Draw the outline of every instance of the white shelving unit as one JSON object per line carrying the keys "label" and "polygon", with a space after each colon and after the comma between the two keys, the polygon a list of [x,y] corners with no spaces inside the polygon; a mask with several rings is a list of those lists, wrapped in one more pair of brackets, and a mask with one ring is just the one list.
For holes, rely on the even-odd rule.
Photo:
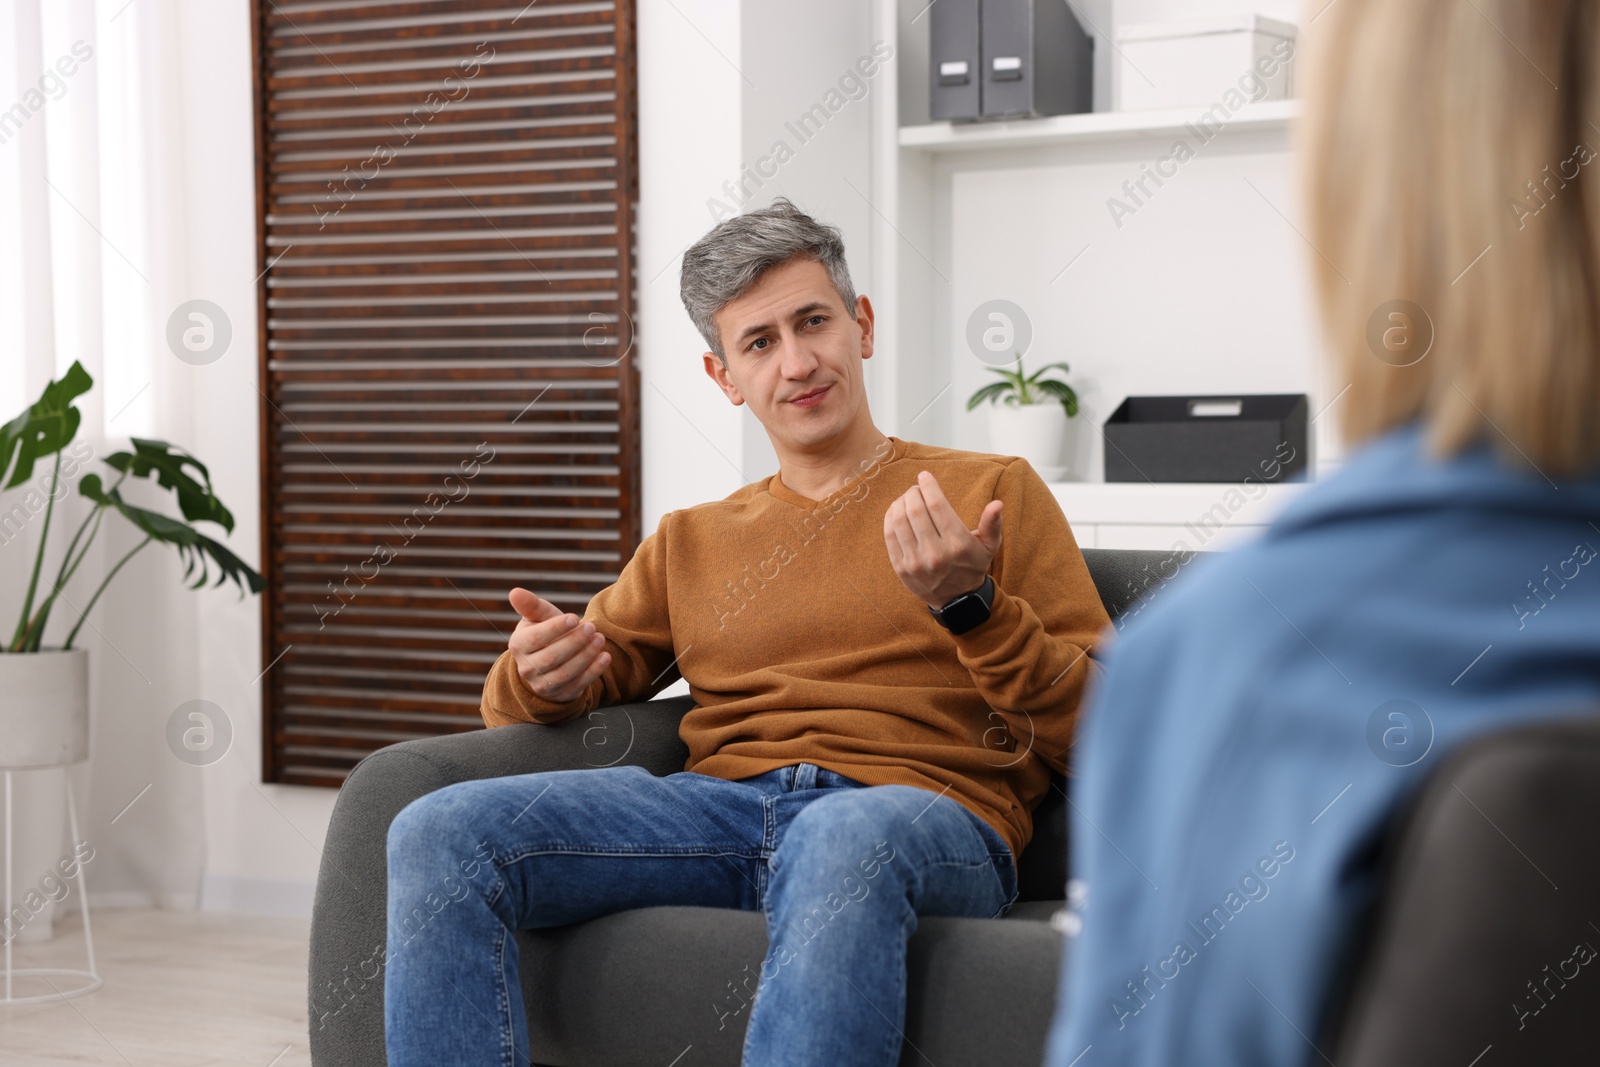
{"label": "white shelving unit", "polygon": [[[1051,484],[1084,546],[1168,549],[1207,514],[1224,516],[1227,533],[1206,536],[1212,549],[1258,533],[1305,482],[1250,488],[1256,499],[1215,512],[1229,485],[1105,484],[1099,424],[1127,394],[1306,393],[1318,418],[1342,387],[1325,381],[1303,259],[1312,255],[1298,226],[1290,150],[1298,100],[1248,103],[1199,130],[1204,108],[1078,114],[1019,121],[956,123],[926,121],[928,68],[926,0],[874,0],[872,36],[896,42],[897,80],[877,87],[872,101],[871,233],[870,288],[877,313],[878,347],[868,366],[874,416],[889,433],[987,452],[987,431],[964,401],[991,374],[968,350],[963,332],[972,309],[994,297],[1022,305],[1035,327],[1028,368],[1066,359],[1086,413],[1069,424],[1070,480]],[[1114,51],[1098,32],[1114,33],[1119,2],[1085,0],[1085,11],[1097,30],[1096,107],[1107,106]],[[1330,418],[1312,426],[1308,462],[1314,479],[1336,465],[1340,451]],[[1182,138],[1196,154],[1161,183],[1147,176]],[[1107,212],[1118,198],[1134,209],[1122,218]],[[1127,191],[1143,179],[1142,196]]]}
{"label": "white shelving unit", "polygon": [[1280,510],[1309,486],[1306,482],[1234,484],[1230,483],[1174,484],[1155,486],[1139,483],[1079,483],[1050,483],[1081,549],[1092,547],[1171,551],[1180,547],[1191,551],[1228,549],[1265,531]]}

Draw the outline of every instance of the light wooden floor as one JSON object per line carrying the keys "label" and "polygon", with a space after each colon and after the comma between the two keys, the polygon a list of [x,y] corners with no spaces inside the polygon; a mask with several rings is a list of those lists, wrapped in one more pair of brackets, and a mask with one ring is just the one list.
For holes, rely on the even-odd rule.
{"label": "light wooden floor", "polygon": [[[0,1006],[0,1062],[10,1067],[56,1067],[90,1065],[138,1067],[309,1067],[306,1010],[309,920],[108,907],[91,913],[97,964],[105,985],[93,993],[47,1004]],[[54,940],[38,944],[13,943],[14,967],[84,967],[84,940],[77,910],[57,924]],[[15,979],[14,996],[49,992],[45,978]],[[64,990],[79,979],[50,977]]]}

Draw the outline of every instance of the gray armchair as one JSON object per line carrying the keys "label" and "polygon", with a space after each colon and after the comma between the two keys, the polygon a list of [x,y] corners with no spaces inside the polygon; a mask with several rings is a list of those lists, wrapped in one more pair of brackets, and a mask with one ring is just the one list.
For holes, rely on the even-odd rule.
{"label": "gray armchair", "polygon": [[[1581,976],[1600,943],[1600,918],[1588,907],[1600,894],[1600,715],[1507,730],[1465,745],[1437,768],[1393,820],[1377,857],[1377,900],[1363,933],[1335,980],[1317,1046],[1348,1067],[1489,1062],[1589,1063],[1600,1037],[1600,979]],[[398,744],[372,754],[353,769],[338,798],[324,848],[311,929],[309,990],[311,1058],[318,1067],[373,1067],[384,1063],[383,978],[386,912],[386,832],[393,817],[411,800],[456,781],[630,761],[661,775],[681,769],[688,754],[676,731],[692,701],[682,696],[611,708],[562,726],[513,726]],[[711,908],[655,907],[626,911],[565,928],[517,932],[534,1067],[737,1066],[744,1036],[741,984],[758,972],[767,947],[764,922],[756,913]],[[1003,919],[922,918],[909,946],[905,1065],[1039,1065],[1054,1010],[1063,941],[1047,920],[1064,905],[1067,833],[1065,781],[1055,775],[1051,794],[1034,810],[1034,836],[1019,861],[1019,901]],[[1175,569],[1168,553],[1089,550],[1083,551],[1107,612],[1116,618]],[[1482,808],[1458,800],[1463,786]]]}
{"label": "gray armchair", "polygon": [[[412,800],[456,781],[632,762],[662,776],[683,769],[688,754],[677,729],[692,700],[678,697],[607,708],[561,726],[519,725],[400,743],[373,753],[356,766],[340,791],[327,836],[314,905],[310,951],[309,1006],[312,1059],[320,1067],[373,1067],[384,1063],[383,974],[386,912],[386,832],[394,816]],[[741,1007],[768,947],[760,913],[693,907],[653,907],[622,912],[559,929],[517,931],[533,1064],[548,1067],[659,1067],[671,1063],[738,1067],[747,1015]],[[923,918],[908,947],[907,1064],[1036,1064],[1041,1062],[1054,1006],[1063,943],[1048,919],[1064,905],[1066,861],[1065,780],[1055,774],[1052,793],[1034,810],[1034,836],[1019,860],[1019,900],[1003,919]],[[1089,550],[1083,551],[1103,603],[1114,618],[1176,566],[1169,553]]]}

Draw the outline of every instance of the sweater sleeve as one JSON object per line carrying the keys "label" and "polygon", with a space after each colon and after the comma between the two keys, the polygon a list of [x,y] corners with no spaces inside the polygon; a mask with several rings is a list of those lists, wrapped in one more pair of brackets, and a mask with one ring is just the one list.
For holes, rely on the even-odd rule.
{"label": "sweater sleeve", "polygon": [[569,721],[596,708],[649,699],[679,678],[668,609],[667,557],[671,512],[663,517],[656,531],[642,541],[616,581],[592,596],[583,616],[605,639],[604,649],[611,657],[602,675],[577,697],[565,703],[552,702],[532,692],[520,678],[513,653],[508,647],[491,666],[483,690],[480,712],[487,726],[494,727],[520,722],[533,722],[551,725]]}
{"label": "sweater sleeve", "polygon": [[1068,523],[1052,491],[1025,458],[1010,462],[997,480],[996,497],[1003,501],[1001,546],[991,567],[996,592],[989,620],[954,638],[959,658],[992,711],[1002,719],[1018,749],[1032,751],[1058,772],[1065,774],[1079,710],[1088,686],[1104,669],[1090,655],[1111,624]]}

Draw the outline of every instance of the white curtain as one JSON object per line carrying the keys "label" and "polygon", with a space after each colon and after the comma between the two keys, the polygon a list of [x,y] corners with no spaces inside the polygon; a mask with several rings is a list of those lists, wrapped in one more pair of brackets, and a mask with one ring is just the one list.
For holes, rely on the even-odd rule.
{"label": "white curtain", "polygon": [[[181,221],[174,241],[171,176],[182,161],[160,158],[176,112],[163,63],[171,59],[173,11],[164,0],[0,0],[0,420],[11,419],[78,360],[95,380],[92,391],[75,401],[84,418],[77,437],[96,457],[83,469],[114,478],[99,458],[128,448],[130,435],[183,440],[173,398],[184,395],[173,358],[161,351],[166,316],[180,287]],[[193,907],[203,860],[200,780],[167,752],[163,729],[168,710],[194,695],[193,612],[180,617],[181,573],[169,548],[152,543],[121,571],[74,642],[91,650],[91,761],[67,771],[78,803],[81,833],[95,849],[86,869],[91,905],[126,903]],[[60,817],[61,771],[32,771],[17,776],[15,893],[25,893],[69,846]],[[43,643],[59,646],[88,598],[112,565],[141,539],[123,518],[107,513],[87,559],[53,612]],[[9,639],[17,620],[43,524],[41,513],[0,545],[0,638]],[[88,506],[74,488],[55,503],[41,584],[46,587]],[[138,503],[175,513],[170,493],[130,482],[123,494]],[[0,495],[0,511],[7,511],[50,478],[47,465],[26,485]],[[77,909],[71,896],[55,912]],[[35,934],[49,930],[46,912]]]}

